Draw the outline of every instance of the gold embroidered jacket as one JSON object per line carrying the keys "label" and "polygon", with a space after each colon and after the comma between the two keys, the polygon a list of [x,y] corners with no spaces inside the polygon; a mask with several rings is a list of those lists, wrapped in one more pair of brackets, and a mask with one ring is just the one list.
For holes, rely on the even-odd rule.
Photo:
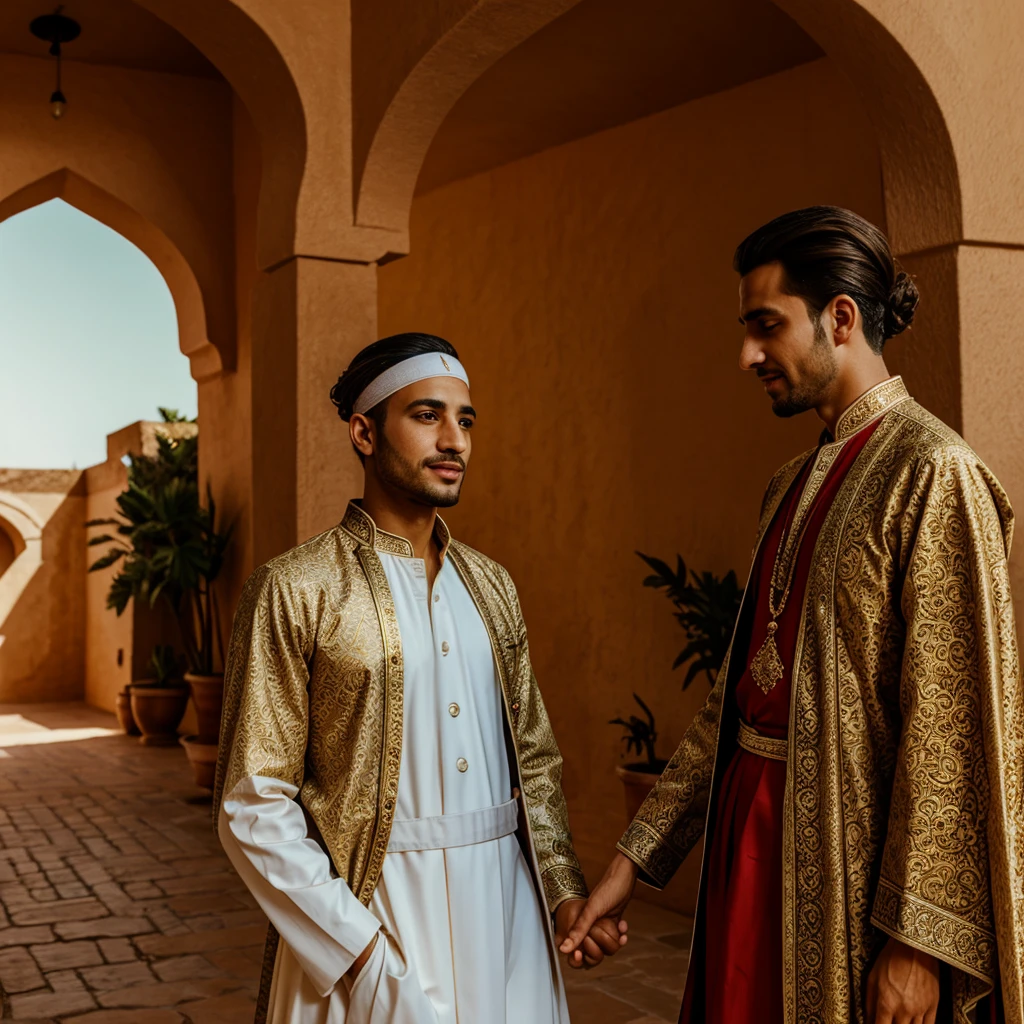
{"label": "gold embroidered jacket", "polygon": [[[269,776],[299,788],[299,799],[337,873],[364,904],[368,904],[380,876],[397,799],[403,730],[403,655],[394,605],[377,549],[412,556],[410,542],[379,530],[357,504],[351,502],[341,524],[258,568],[246,583],[235,618],[225,675],[224,704],[214,800],[215,819],[223,797],[247,776]],[[519,832],[551,911],[567,899],[587,896],[587,889],[574,851],[560,782],[562,761],[530,662],[527,635],[514,584],[504,568],[471,548],[452,539],[439,518],[437,535],[477,605],[491,640],[504,700],[508,754],[513,784],[520,788],[526,812]]]}
{"label": "gold embroidered jacket", "polygon": [[[1000,980],[1007,1024],[1024,1024],[1024,711],[1007,566],[1013,512],[999,483],[960,437],[911,400],[897,377],[860,397],[838,422],[834,441],[825,434],[822,446],[838,445],[878,415],[884,416],[843,482],[816,541],[793,670],[783,834],[783,913],[784,1007],[786,1024],[865,1024],[864,996],[867,974],[888,935],[936,956],[952,968],[942,999],[952,1001],[956,1024],[966,1024],[968,1010]],[[729,690],[742,668],[727,660],[705,705],[689,728],[660,780],[619,843],[619,849],[639,864],[646,881],[663,886],[705,830],[724,768],[736,747],[737,715]],[[783,496],[811,452],[777,472],[765,496],[759,529],[763,536]],[[744,603],[735,635],[746,641],[750,610]]]}

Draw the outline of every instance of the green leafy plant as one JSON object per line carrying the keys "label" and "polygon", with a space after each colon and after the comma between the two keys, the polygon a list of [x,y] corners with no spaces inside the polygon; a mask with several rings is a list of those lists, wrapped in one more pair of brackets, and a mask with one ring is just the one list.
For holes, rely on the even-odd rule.
{"label": "green leafy plant", "polygon": [[162,599],[169,605],[177,621],[188,670],[197,674],[211,674],[218,660],[223,661],[223,646],[219,628],[218,607],[213,585],[221,570],[231,531],[216,531],[216,508],[208,487],[206,506],[200,503],[198,481],[198,440],[196,436],[171,439],[158,434],[156,456],[129,456],[128,487],[117,499],[117,518],[89,520],[87,527],[114,527],[114,532],[91,537],[89,545],[113,544],[89,569],[93,572],[119,564],[108,594],[107,606],[121,615],[132,599],[154,606]]}
{"label": "green leafy plant", "polygon": [[635,749],[637,755],[646,757],[643,762],[627,765],[627,768],[658,774],[663,771],[667,762],[657,757],[655,748],[657,736],[654,714],[635,691],[632,696],[645,714],[646,719],[642,719],[635,715],[630,715],[628,720],[620,717],[610,720],[609,724],[622,726],[626,730],[622,738],[625,743],[627,753]]}
{"label": "green leafy plant", "polygon": [[[153,682],[140,685],[155,687],[165,687],[184,686],[178,657],[172,645],[160,644],[155,646],[149,662],[149,666],[153,674]],[[133,685],[140,686],[139,682]]]}
{"label": "green leafy plant", "polygon": [[742,590],[732,569],[722,579],[709,572],[688,571],[683,558],[677,554],[677,565],[675,570],[662,560],[635,552],[654,572],[644,579],[644,586],[664,590],[676,609],[675,617],[686,633],[686,642],[673,664],[674,669],[689,661],[683,684],[685,690],[697,675],[704,672],[712,686],[726,655],[742,597]]}
{"label": "green leafy plant", "polygon": [[176,409],[172,409],[165,407],[158,407],[158,413],[160,414],[162,422],[167,423],[192,423],[196,422],[196,418],[190,419],[182,414]]}

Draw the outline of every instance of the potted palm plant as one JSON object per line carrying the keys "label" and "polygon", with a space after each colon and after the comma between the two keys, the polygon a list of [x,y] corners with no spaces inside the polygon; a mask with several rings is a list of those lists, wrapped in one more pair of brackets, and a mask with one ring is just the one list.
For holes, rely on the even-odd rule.
{"label": "potted palm plant", "polygon": [[[93,520],[86,525],[114,527],[114,532],[92,537],[89,545],[112,544],[108,552],[90,567],[90,571],[119,565],[108,596],[107,606],[122,614],[131,600],[143,600],[153,606],[162,601],[174,614],[187,670],[183,678],[193,692],[200,732],[183,740],[199,782],[209,776],[210,747],[216,748],[224,683],[217,667],[223,663],[223,649],[214,583],[221,570],[231,531],[216,531],[216,508],[208,489],[205,507],[199,500],[197,435],[169,438],[158,434],[156,456],[130,456],[128,472],[128,489],[117,498],[118,518]],[[176,422],[173,411],[161,410],[167,422]]]}
{"label": "potted palm plant", "polygon": [[[686,642],[673,663],[673,670],[689,662],[682,686],[684,690],[703,672],[712,687],[727,652],[743,593],[733,569],[720,578],[710,572],[689,571],[682,557],[678,555],[675,569],[662,560],[636,552],[653,572],[644,579],[643,586],[663,590],[675,608],[674,615],[685,633]],[[617,718],[609,723],[625,726],[627,750],[646,755],[645,761],[616,767],[625,787],[627,811],[631,820],[667,763],[655,755],[656,730],[654,716],[646,704],[634,693],[634,698],[647,715],[645,720],[632,715],[628,720]]]}

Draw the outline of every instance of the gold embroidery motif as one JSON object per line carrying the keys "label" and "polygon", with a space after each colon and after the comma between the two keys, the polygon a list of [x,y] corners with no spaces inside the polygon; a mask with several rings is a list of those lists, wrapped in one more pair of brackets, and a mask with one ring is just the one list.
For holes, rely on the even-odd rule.
{"label": "gold embroidery motif", "polygon": [[[952,967],[952,1020],[962,1024],[999,975],[1007,1021],[1024,1022],[1024,710],[1006,558],[1012,532],[1012,511],[998,482],[960,437],[905,396],[901,382],[888,381],[836,430],[845,438],[869,420],[883,397],[890,411],[857,457],[825,518],[812,561],[795,655],[783,835],[783,1007],[786,1024],[863,1024],[865,979],[888,934],[939,957]],[[652,881],[664,885],[700,834],[732,744],[716,745],[720,729],[737,721],[725,694],[729,681],[724,670],[668,767],[618,845]],[[767,490],[761,521],[762,536],[806,455],[780,470]]]}
{"label": "gold embroidery motif", "polygon": [[836,428],[836,440],[846,440],[874,419],[910,398],[901,376],[897,375],[871,388],[851,404],[839,418]]}
{"label": "gold embroidery motif", "polygon": [[737,742],[740,748],[769,759],[783,761],[788,760],[788,740],[763,735],[740,719],[737,735]]}

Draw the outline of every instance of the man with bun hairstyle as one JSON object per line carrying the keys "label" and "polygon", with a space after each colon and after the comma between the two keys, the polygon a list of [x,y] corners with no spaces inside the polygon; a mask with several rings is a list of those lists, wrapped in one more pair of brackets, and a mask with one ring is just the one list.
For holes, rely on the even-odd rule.
{"label": "man with bun hairstyle", "polygon": [[[436,510],[457,504],[470,456],[475,419],[466,372],[449,342],[427,334],[406,334],[380,340],[357,355],[330,393],[364,469],[363,498],[350,503],[339,525],[258,568],[243,589],[227,661],[223,723],[214,805],[219,834],[229,857],[271,921],[256,1020],[286,1024],[569,1024],[556,950],[588,894],[573,847],[560,781],[561,759],[530,664],[526,631],[514,586],[502,566],[452,538]],[[625,941],[625,925],[598,920],[572,965],[594,964]]]}
{"label": "man with bun hairstyle", "polygon": [[638,879],[663,887],[701,836],[707,834],[691,958],[680,1020],[688,1024],[916,1024],[1024,1021],[1024,713],[1007,564],[1014,515],[1002,487],[964,440],[917,404],[884,364],[883,345],[911,324],[918,299],[916,286],[897,266],[882,232],[855,214],[835,207],[812,207],[781,216],[752,233],[736,250],[735,268],[740,275],[741,367],[756,373],[778,417],[813,410],[825,426],[817,446],[778,470],[765,492],[753,562],[730,652],[713,688],[659,781],[618,844],[618,852],[561,949],[570,954],[599,917],[621,918]]}

